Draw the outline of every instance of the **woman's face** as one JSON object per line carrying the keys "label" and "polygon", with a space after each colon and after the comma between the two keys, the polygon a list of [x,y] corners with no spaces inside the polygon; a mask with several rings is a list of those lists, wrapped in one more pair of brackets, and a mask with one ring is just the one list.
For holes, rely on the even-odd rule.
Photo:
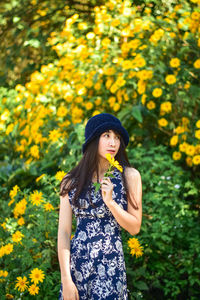
{"label": "woman's face", "polygon": [[108,130],[102,134],[101,135],[99,139],[98,153],[100,157],[105,158],[107,153],[110,153],[112,157],[115,157],[120,147],[120,135],[116,133],[112,130]]}

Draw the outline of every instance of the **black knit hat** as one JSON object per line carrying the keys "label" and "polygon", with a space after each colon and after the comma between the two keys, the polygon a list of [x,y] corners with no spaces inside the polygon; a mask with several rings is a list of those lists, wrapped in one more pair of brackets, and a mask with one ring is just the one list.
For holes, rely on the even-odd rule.
{"label": "black knit hat", "polygon": [[129,142],[129,137],[128,133],[124,127],[122,125],[119,119],[110,114],[106,113],[103,113],[96,115],[89,119],[86,125],[85,130],[85,142],[82,147],[82,152],[84,153],[88,144],[96,137],[101,135],[101,134],[107,130],[114,130],[119,133],[122,138],[124,142],[125,146],[127,146]]}

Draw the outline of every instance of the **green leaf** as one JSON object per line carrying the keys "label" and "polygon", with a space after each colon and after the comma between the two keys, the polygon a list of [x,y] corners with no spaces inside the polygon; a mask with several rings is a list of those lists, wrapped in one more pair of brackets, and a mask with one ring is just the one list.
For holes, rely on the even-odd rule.
{"label": "green leaf", "polygon": [[139,282],[135,282],[134,285],[134,286],[140,290],[148,290],[149,289],[146,283],[142,281],[137,281]]}
{"label": "green leaf", "polygon": [[94,183],[95,189],[96,194],[100,188],[101,184],[97,182]]}
{"label": "green leaf", "polygon": [[142,123],[143,120],[141,112],[140,106],[134,106],[132,110],[132,114],[135,119],[141,123]]}

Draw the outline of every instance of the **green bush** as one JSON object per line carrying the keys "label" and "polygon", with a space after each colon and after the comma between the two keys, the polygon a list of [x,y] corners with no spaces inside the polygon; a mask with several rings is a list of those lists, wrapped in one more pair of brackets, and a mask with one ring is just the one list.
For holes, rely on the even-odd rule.
{"label": "green bush", "polygon": [[[150,144],[145,147],[138,147],[129,151],[129,156],[132,163],[141,173],[143,184],[143,221],[139,238],[144,248],[144,254],[141,258],[133,259],[128,255],[129,251],[125,242],[125,249],[129,288],[132,293],[132,299],[198,299],[200,282],[198,275],[200,271],[200,240],[199,242],[200,229],[198,225],[199,217],[197,210],[190,208],[191,202],[198,198],[198,191],[195,187],[194,183],[189,177],[188,172],[184,171],[179,167],[175,166],[168,153],[167,147]],[[125,240],[128,235],[124,232]]]}

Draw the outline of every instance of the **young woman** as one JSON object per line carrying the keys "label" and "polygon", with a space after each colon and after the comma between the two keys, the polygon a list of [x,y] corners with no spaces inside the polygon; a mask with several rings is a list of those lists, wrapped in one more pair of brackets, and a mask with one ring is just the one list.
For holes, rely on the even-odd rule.
{"label": "young woman", "polygon": [[[83,156],[81,160],[63,179],[61,183],[60,200],[60,208],[58,234],[58,254],[61,272],[61,281],[62,281],[59,299],[70,300],[128,300],[125,263],[120,232],[121,226],[132,235],[138,234],[140,230],[142,218],[142,186],[140,173],[129,164],[125,149],[129,141],[128,133],[117,118],[110,114],[103,113],[90,118],[85,129],[85,142],[82,148],[83,152]],[[113,176],[109,178],[103,176],[109,167],[109,163],[105,156],[109,152],[119,163],[123,168],[122,174],[117,168],[113,168],[112,172]],[[75,234],[71,241],[72,213],[76,216],[77,226]],[[94,182],[100,182],[101,188],[96,192]]]}

